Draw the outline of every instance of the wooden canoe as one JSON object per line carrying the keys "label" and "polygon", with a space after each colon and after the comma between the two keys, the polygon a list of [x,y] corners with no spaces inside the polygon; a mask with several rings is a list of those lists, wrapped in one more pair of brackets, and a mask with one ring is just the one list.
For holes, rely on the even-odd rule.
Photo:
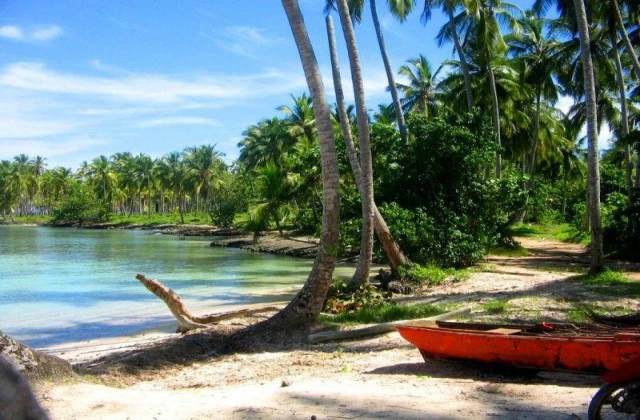
{"label": "wooden canoe", "polygon": [[600,373],[615,370],[625,363],[640,359],[640,327],[617,328],[590,324],[579,326],[572,324],[506,325],[446,322],[437,322],[408,322],[397,327],[401,335],[419,349],[426,361],[430,359],[448,359],[500,364],[546,370],[563,370]]}

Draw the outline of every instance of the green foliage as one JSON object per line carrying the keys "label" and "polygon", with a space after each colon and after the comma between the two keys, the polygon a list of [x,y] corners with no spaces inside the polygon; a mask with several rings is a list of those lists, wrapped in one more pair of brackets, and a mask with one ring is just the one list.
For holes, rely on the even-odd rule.
{"label": "green foliage", "polygon": [[440,284],[447,279],[453,270],[445,270],[432,265],[423,266],[416,264],[408,268],[402,267],[400,269],[400,275],[403,277],[408,277],[415,283],[421,284],[436,285]]}
{"label": "green foliage", "polygon": [[59,225],[79,225],[99,223],[108,221],[110,217],[109,207],[104,201],[98,200],[90,190],[82,184],[77,183],[72,188],[69,194],[64,197],[53,211],[51,223]]}
{"label": "green foliage", "polygon": [[356,311],[338,313],[337,315],[330,317],[325,316],[321,317],[321,321],[336,323],[352,323],[363,324],[389,322],[400,320],[405,320],[428,317],[438,315],[445,312],[445,309],[436,305],[424,304],[408,306],[395,304],[388,304],[375,307],[363,308]]}
{"label": "green foliage", "polygon": [[482,305],[482,309],[488,313],[494,315],[501,314],[505,312],[509,308],[509,304],[507,301],[499,300],[495,300],[493,301],[487,302]]}
{"label": "green foliage", "polygon": [[[412,116],[409,121],[410,131],[415,138],[408,148],[400,148],[391,154],[395,159],[388,163],[393,176],[384,176],[379,189],[387,196],[380,209],[401,247],[414,262],[446,267],[457,266],[469,266],[483,257],[488,247],[501,240],[503,227],[515,209],[521,206],[524,198],[520,190],[521,179],[515,174],[508,174],[501,180],[485,178],[485,170],[493,165],[496,149],[490,122],[475,114],[451,115],[430,119],[417,115]],[[383,125],[380,130],[388,129]]]}
{"label": "green foliage", "polygon": [[381,307],[389,304],[390,294],[381,292],[374,286],[368,283],[359,286],[354,290],[348,287],[344,281],[340,280],[335,280],[332,284],[327,295],[324,307],[324,312],[339,313],[362,310],[365,309]]}
{"label": "green foliage", "polygon": [[245,184],[236,175],[235,177],[230,174],[226,174],[224,183],[219,189],[216,194],[215,201],[210,211],[211,221],[215,224],[227,228],[231,227],[234,222],[236,214],[247,210],[248,203],[246,197],[249,195]]}

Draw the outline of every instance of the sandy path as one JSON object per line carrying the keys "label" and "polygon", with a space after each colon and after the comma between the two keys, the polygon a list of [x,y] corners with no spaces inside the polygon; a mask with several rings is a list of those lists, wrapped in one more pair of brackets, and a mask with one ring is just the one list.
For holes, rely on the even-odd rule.
{"label": "sandy path", "polygon": [[[329,347],[318,346],[316,351],[300,351],[228,356],[216,361],[186,368],[165,377],[123,388],[86,383],[42,387],[38,392],[54,419],[80,419],[89,418],[112,419],[194,419],[211,418],[254,419],[347,418],[407,418],[518,418],[563,419],[584,417],[587,404],[597,387],[597,378],[593,376],[543,373],[537,376],[497,373],[486,367],[433,361],[426,365],[417,351],[406,345],[396,332],[382,338],[360,342],[344,347],[339,352],[325,352]],[[289,385],[283,388],[282,381],[287,381]]]}

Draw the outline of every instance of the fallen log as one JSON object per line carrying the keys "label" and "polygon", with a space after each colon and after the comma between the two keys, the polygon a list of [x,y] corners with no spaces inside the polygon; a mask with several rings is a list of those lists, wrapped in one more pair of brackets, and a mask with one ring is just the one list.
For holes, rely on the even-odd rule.
{"label": "fallen log", "polygon": [[466,307],[461,309],[426,318],[388,322],[362,328],[351,330],[329,331],[308,335],[308,342],[312,344],[329,341],[344,340],[379,335],[395,331],[395,327],[400,324],[411,321],[431,321],[448,319],[469,314],[472,308]]}
{"label": "fallen log", "polygon": [[274,306],[252,309],[245,309],[217,314],[198,316],[192,314],[181,299],[179,295],[156,279],[149,279],[142,274],[137,274],[136,277],[146,288],[164,302],[178,322],[177,332],[183,333],[192,330],[200,328],[204,328],[224,320],[248,316],[259,313],[279,310]]}

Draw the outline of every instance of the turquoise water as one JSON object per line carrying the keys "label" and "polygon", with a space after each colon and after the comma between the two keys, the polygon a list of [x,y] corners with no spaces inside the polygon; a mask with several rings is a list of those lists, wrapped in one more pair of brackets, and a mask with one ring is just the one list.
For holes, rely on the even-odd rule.
{"label": "turquoise water", "polygon": [[192,311],[198,314],[225,311],[225,305],[265,302],[287,299],[291,294],[291,287],[301,285],[305,280],[312,262],[296,259],[209,246],[210,239],[189,237],[183,240],[179,237],[155,234],[149,231],[99,230],[14,226],[0,226],[0,329],[19,340],[36,347],[92,339],[127,335],[155,328],[172,330],[175,324],[165,305],[142,286],[135,278],[136,272],[157,278],[180,294]]}

